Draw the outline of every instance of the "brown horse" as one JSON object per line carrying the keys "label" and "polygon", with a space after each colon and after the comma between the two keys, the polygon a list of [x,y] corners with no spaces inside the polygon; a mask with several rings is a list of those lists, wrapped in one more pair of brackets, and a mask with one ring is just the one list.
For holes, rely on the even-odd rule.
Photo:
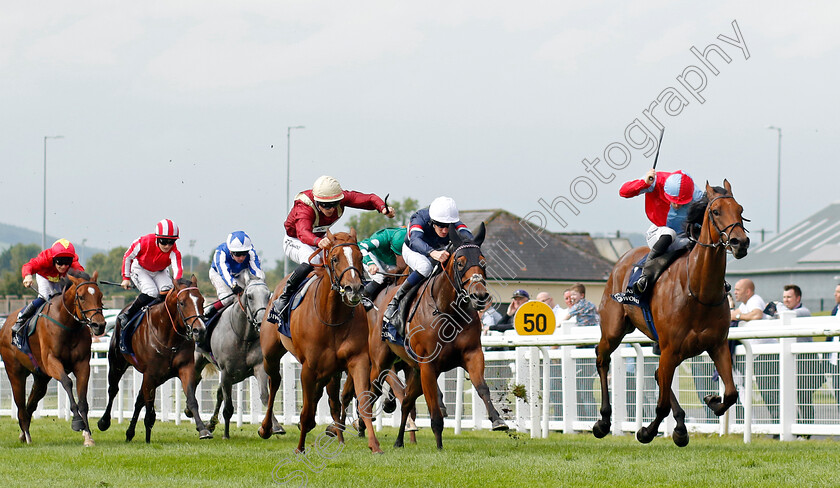
{"label": "brown horse", "polygon": [[[106,323],[103,315],[102,294],[97,284],[98,272],[94,272],[92,278],[85,273],[79,273],[75,276],[68,275],[69,283],[62,294],[52,298],[39,316],[35,331],[30,338],[31,358],[11,344],[11,329],[16,320],[17,311],[9,315],[0,333],[0,351],[12,388],[21,430],[20,440],[29,444],[31,440],[29,431],[31,419],[39,401],[44,397],[51,377],[60,382],[68,396],[73,417],[72,425],[73,431],[83,431],[84,446],[94,446],[88,419],[87,387],[90,374],[91,340],[90,327],[97,336],[104,332]],[[28,401],[24,401],[26,378],[33,374],[33,385]],[[68,373],[74,373],[79,403],[74,399],[73,384]]]}
{"label": "brown horse", "polygon": [[195,341],[200,341],[205,331],[202,316],[204,300],[197,286],[197,281],[194,275],[190,279],[173,280],[173,288],[168,291],[162,302],[150,306],[145,316],[141,321],[131,339],[134,356],[125,355],[119,350],[120,331],[119,327],[114,331],[109,348],[108,401],[106,409],[98,423],[99,430],[104,431],[110,427],[113,401],[119,391],[119,382],[130,364],[143,374],[143,381],[136,400],[134,413],[126,433],[126,441],[132,441],[141,408],[145,406],[146,412],[144,420],[146,444],[150,442],[152,428],[155,421],[154,401],[156,388],[171,378],[178,377],[184,390],[187,407],[193,414],[197,430],[201,439],[210,439],[212,435],[200,418],[194,387],[194,353]]}
{"label": "brown horse", "polygon": [[[676,260],[655,283],[650,301],[651,309],[661,349],[658,369],[655,374],[659,387],[656,417],[650,425],[639,430],[636,436],[640,442],[647,443],[654,438],[663,419],[673,410],[676,423],[672,440],[680,447],[687,445],[689,440],[684,420],[685,414],[672,390],[672,382],[675,370],[683,360],[708,352],[725,386],[723,401],[719,395],[709,395],[703,400],[718,417],[737,401],[738,394],[733,379],[731,359],[727,341],[730,318],[724,282],[727,250],[738,259],[745,257],[750,243],[743,225],[742,208],[733,197],[730,184],[724,179],[724,188],[706,186],[706,201],[695,202],[694,206],[702,211],[702,225],[694,247],[688,254]],[[600,412],[602,417],[593,427],[593,434],[600,439],[610,431],[611,411],[608,378],[611,355],[626,334],[637,328],[653,340],[655,333],[648,329],[639,307],[621,304],[611,299],[611,295],[625,290],[633,265],[648,252],[648,248],[638,248],[624,255],[616,264],[609,277],[600,307],[602,337],[597,347],[597,366],[601,384],[602,400]]]}
{"label": "brown horse", "polygon": [[[261,329],[261,346],[264,357],[264,368],[269,377],[269,395],[267,412],[259,430],[260,437],[269,438],[272,433],[274,399],[281,380],[280,360],[287,351],[291,352],[301,364],[300,380],[303,393],[303,404],[300,416],[301,433],[297,451],[304,452],[306,434],[315,427],[316,406],[328,381],[345,370],[362,391],[370,391],[370,361],[368,353],[367,320],[364,309],[360,304],[362,296],[362,257],[356,239],[355,229],[349,233],[327,234],[331,242],[330,247],[324,250],[323,264],[316,268],[314,282],[297,309],[291,313],[291,339],[280,333],[275,326],[264,319]],[[375,453],[382,452],[372,427],[370,404],[360,410],[368,432],[368,447]],[[282,292],[285,282],[279,283],[272,297],[271,302]],[[334,415],[335,422],[341,420]]]}
{"label": "brown horse", "polygon": [[[491,401],[489,388],[484,378],[484,357],[480,340],[482,326],[477,311],[482,309],[489,297],[486,285],[485,260],[479,248],[484,239],[485,228],[483,222],[472,241],[462,241],[455,226],[450,224],[450,256],[440,273],[431,277],[421,287],[415,299],[404,305],[410,307],[409,320],[406,326],[405,348],[389,342],[387,349],[379,347],[371,348],[372,378],[379,378],[382,371],[386,371],[398,356],[416,372],[407,375],[406,396],[401,406],[402,419],[394,447],[403,447],[407,419],[418,397],[423,393],[431,418],[431,424],[438,450],[442,448],[443,417],[438,392],[437,379],[440,373],[458,367],[466,369],[472,383],[485,405],[494,430],[507,430],[508,426],[501,418]],[[376,301],[378,310],[371,310],[371,326],[368,340],[381,342],[381,326],[385,309],[398,288],[394,287],[380,294]]]}

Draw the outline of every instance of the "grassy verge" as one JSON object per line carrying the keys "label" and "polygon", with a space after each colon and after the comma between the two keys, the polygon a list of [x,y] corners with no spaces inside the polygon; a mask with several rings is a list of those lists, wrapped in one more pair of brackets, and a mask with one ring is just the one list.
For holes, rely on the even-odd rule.
{"label": "grassy verge", "polygon": [[[0,478],[5,486],[60,486],[129,487],[178,486],[183,487],[272,486],[285,477],[288,486],[398,487],[407,486],[499,487],[580,486],[762,486],[778,485],[837,486],[840,442],[815,440],[787,443],[761,438],[748,445],[741,438],[693,435],[688,447],[679,449],[668,438],[658,438],[648,445],[641,445],[630,436],[595,439],[590,434],[568,435],[555,434],[544,440],[513,433],[467,432],[455,437],[451,429],[444,431],[444,451],[437,451],[429,428],[418,432],[419,444],[397,450],[391,447],[397,431],[385,428],[378,436],[386,454],[379,456],[370,455],[365,440],[350,435],[342,451],[319,457],[312,448],[306,458],[293,456],[299,431],[291,426],[287,436],[264,440],[257,438],[255,426],[231,429],[232,439],[199,441],[191,424],[156,423],[150,445],[145,444],[142,424],[133,443],[124,442],[125,424],[116,424],[105,434],[94,429],[95,448],[83,449],[81,434],[72,432],[67,422],[50,418],[36,420],[31,430],[33,445],[19,444],[17,422],[5,417],[0,422]],[[325,446],[323,453],[333,450],[338,446]],[[318,435],[309,435],[310,447]]]}

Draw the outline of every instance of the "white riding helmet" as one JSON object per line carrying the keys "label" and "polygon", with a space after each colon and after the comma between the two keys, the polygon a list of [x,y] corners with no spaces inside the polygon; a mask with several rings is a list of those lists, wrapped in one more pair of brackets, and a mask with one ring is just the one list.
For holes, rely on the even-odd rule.
{"label": "white riding helmet", "polygon": [[433,200],[429,207],[429,212],[430,218],[434,221],[442,223],[455,223],[460,220],[458,210],[455,201],[449,197],[442,196]]}
{"label": "white riding helmet", "polygon": [[249,236],[243,231],[236,231],[228,235],[226,242],[229,251],[234,252],[246,252],[252,250],[253,246]]}
{"label": "white riding helmet", "polygon": [[341,200],[344,197],[343,190],[339,182],[333,177],[324,175],[319,177],[313,184],[313,195],[316,201],[325,202],[332,202]]}

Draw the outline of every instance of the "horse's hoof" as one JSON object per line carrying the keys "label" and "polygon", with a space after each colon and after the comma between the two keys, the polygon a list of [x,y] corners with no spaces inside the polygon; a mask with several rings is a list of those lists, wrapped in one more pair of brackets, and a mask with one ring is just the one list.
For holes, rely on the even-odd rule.
{"label": "horse's hoof", "polygon": [[688,433],[684,429],[680,433],[679,429],[675,429],[672,435],[672,438],[676,446],[680,447],[684,447],[688,445],[689,441],[689,437]]}
{"label": "horse's hoof", "polygon": [[98,429],[103,432],[108,430],[111,424],[111,420],[109,416],[109,418],[102,417],[97,423]]}
{"label": "horse's hoof", "polygon": [[132,431],[127,431],[126,434],[126,442],[131,442],[135,435],[135,433],[132,429]]}
{"label": "horse's hoof", "polygon": [[187,418],[191,418],[194,416],[189,408],[185,408],[183,413]]}
{"label": "horse's hoof", "polygon": [[83,433],[84,439],[83,446],[86,447],[91,447],[95,446],[95,442],[94,442],[90,433],[86,431]]}
{"label": "horse's hoof", "polygon": [[211,419],[207,427],[210,432],[214,432],[216,427],[218,424],[218,419],[216,418],[211,418]]}
{"label": "horse's hoof", "polygon": [[404,446],[403,440],[399,439],[397,440],[396,440],[393,447],[396,448],[403,448]]}
{"label": "horse's hoof", "polygon": [[495,431],[505,431],[509,430],[509,426],[501,419],[498,419],[492,422],[492,430]]}
{"label": "horse's hoof", "polygon": [[79,432],[83,430],[85,426],[84,420],[80,417],[74,417],[72,421],[71,426],[72,430],[76,432]]}
{"label": "horse's hoof", "polygon": [[396,409],[397,404],[395,399],[396,398],[392,397],[383,402],[382,407],[384,412],[389,414],[394,412]]}
{"label": "horse's hoof", "polygon": [[637,431],[636,436],[637,440],[642,443],[646,444],[651,442],[655,436],[655,435],[651,436],[647,434],[645,428],[642,428]]}
{"label": "horse's hoof", "polygon": [[376,450],[372,449],[372,454],[379,455],[383,455],[384,453],[384,451],[382,449],[378,448]]}
{"label": "horse's hoof", "polygon": [[230,436],[226,434],[224,434],[223,437],[223,439],[228,440],[230,439]]}
{"label": "horse's hoof", "polygon": [[405,432],[414,432],[419,431],[419,427],[416,426],[416,424],[412,425],[410,425],[406,427]]}
{"label": "horse's hoof", "polygon": [[200,431],[199,435],[199,439],[213,439],[213,435],[209,430],[205,429],[204,429]]}
{"label": "horse's hoof", "polygon": [[610,431],[611,426],[609,422],[605,422],[604,420],[598,420],[593,426],[592,431],[594,436],[599,439],[605,437]]}
{"label": "horse's hoof", "polygon": [[274,435],[285,435],[286,433],[285,429],[280,425],[278,425],[272,430],[271,434]]}
{"label": "horse's hoof", "polygon": [[268,430],[261,426],[258,431],[259,436],[263,439],[268,439],[271,437],[271,433]]}

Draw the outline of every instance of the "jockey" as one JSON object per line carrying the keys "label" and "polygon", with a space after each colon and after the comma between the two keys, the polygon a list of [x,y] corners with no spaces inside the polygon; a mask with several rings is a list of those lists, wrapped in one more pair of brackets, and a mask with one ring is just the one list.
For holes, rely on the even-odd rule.
{"label": "jockey", "polygon": [[[344,191],[336,179],[329,176],[321,176],[314,183],[312,189],[301,192],[295,197],[293,207],[284,224],[286,235],[283,243],[286,257],[299,264],[288,278],[282,293],[272,306],[267,321],[277,324],[292,295],[314,268],[308,260],[317,249],[329,248],[330,242],[326,235],[327,230],[343,215],[345,207],[349,207],[370,210],[376,210],[390,218],[394,218],[394,209],[386,206],[383,200],[375,194],[366,194],[353,191]],[[321,255],[312,258],[312,264],[322,264]]]}
{"label": "jockey", "polygon": [[179,237],[179,230],[177,225],[169,219],[164,219],[157,223],[155,233],[144,235],[133,242],[124,255],[122,267],[122,287],[127,290],[131,288],[133,283],[140,293],[129,308],[119,314],[117,318],[117,325],[123,325],[144,306],[151,304],[155,299],[173,287],[173,280],[169,272],[169,266],[173,268],[175,280],[180,279],[183,272],[181,261],[181,255],[176,245],[176,241]]}
{"label": "jockey", "polygon": [[12,328],[12,335],[22,333],[24,323],[34,314],[37,309],[53,296],[62,292],[61,278],[65,277],[70,269],[85,271],[80,263],[72,243],[65,239],[59,239],[49,248],[41,252],[22,267],[23,286],[28,288],[32,286],[33,282],[37,283],[37,291],[39,296],[25,306],[19,313],[16,321]]}
{"label": "jockey", "polygon": [[697,186],[689,175],[680,170],[672,173],[666,172],[657,172],[651,168],[643,179],[630,181],[621,186],[619,193],[623,198],[630,198],[645,193],[645,207],[647,216],[652,223],[646,233],[646,241],[651,250],[643,269],[642,274],[632,291],[641,296],[645,294],[649,286],[662,271],[663,264],[653,260],[665,253],[675,242],[680,246],[684,243],[677,237],[684,237],[686,233],[685,226],[690,203],[701,199],[705,194],[704,190]]}
{"label": "jockey", "polygon": [[240,294],[247,283],[246,275],[250,275],[259,280],[264,280],[265,275],[260,266],[260,261],[249,236],[243,231],[235,231],[227,236],[226,241],[216,248],[209,273],[210,280],[216,290],[219,299],[211,305],[203,317],[206,324],[219,310],[233,302],[234,296]]}
{"label": "jockey", "polygon": [[459,214],[455,201],[448,197],[442,196],[433,200],[429,207],[418,210],[411,216],[409,229],[402,247],[402,255],[407,265],[413,270],[391,300],[384,314],[385,321],[393,324],[400,330],[395,321],[398,317],[397,313],[400,301],[426,278],[430,276],[433,270],[433,261],[443,264],[449,257],[449,252],[444,249],[451,243],[449,234],[450,224],[454,224],[463,238],[472,240],[473,236],[465,224],[460,221]]}
{"label": "jockey", "polygon": [[371,279],[365,286],[365,294],[369,300],[373,300],[385,284],[385,276],[382,272],[387,272],[389,268],[397,267],[397,257],[402,256],[402,249],[407,231],[405,227],[381,229],[366,239],[358,243],[363,255],[363,263]]}

